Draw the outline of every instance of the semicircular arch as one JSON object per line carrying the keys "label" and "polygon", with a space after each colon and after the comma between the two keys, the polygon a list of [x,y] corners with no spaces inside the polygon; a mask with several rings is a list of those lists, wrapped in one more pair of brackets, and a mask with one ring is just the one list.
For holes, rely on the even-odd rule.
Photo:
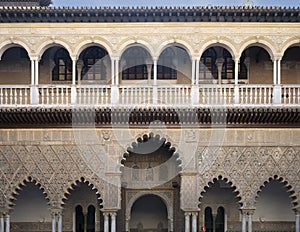
{"label": "semicircular arch", "polygon": [[285,53],[291,46],[296,45],[300,46],[300,38],[292,38],[288,40],[284,43],[282,45],[280,53],[280,56],[283,57]]}
{"label": "semicircular arch", "polygon": [[153,60],[154,55],[154,51],[150,43],[150,42],[143,40],[130,38],[121,42],[120,45],[117,50],[118,50],[117,55],[121,58],[125,51],[130,48],[136,46],[144,48],[150,55]]}
{"label": "semicircular arch", "polygon": [[208,38],[200,44],[199,57],[201,57],[206,50],[212,47],[214,47],[218,46],[223,48],[227,50],[231,54],[232,58],[233,59],[237,58],[237,54],[238,54],[234,45],[233,41],[230,40],[226,38],[218,38],[220,39],[214,38]]}
{"label": "semicircular arch", "polygon": [[176,46],[177,46],[185,50],[189,56],[190,60],[192,60],[192,54],[194,53],[193,49],[189,44],[189,43],[183,40],[168,40],[164,42],[158,47],[158,48],[155,54],[155,57],[159,58],[159,57],[163,52],[163,51],[169,47]]}
{"label": "semicircular arch", "polygon": [[10,48],[16,47],[20,47],[26,50],[27,54],[28,54],[29,58],[32,57],[31,49],[30,48],[24,41],[20,40],[15,40],[11,41],[5,41],[0,44],[0,61],[2,57],[4,53],[4,52]]}
{"label": "semicircular arch", "polygon": [[58,39],[53,39],[55,40],[47,40],[42,43],[39,47],[36,52],[39,58],[41,58],[46,50],[52,47],[57,46],[63,47],[63,48],[67,50],[70,56],[73,54],[72,50],[68,43],[66,41]]}
{"label": "semicircular arch", "polygon": [[270,56],[271,60],[272,58],[273,60],[276,53],[276,50],[274,45],[273,45],[271,41],[268,40],[263,38],[259,39],[255,38],[251,38],[247,40],[246,40],[240,44],[242,44],[240,48],[238,53],[240,57],[244,51],[245,50],[250,47],[255,46],[261,47],[262,48],[266,50]]}
{"label": "semicircular arch", "polygon": [[164,194],[163,192],[159,191],[150,191],[144,190],[146,191],[141,191],[137,192],[134,196],[132,196],[127,204],[126,212],[125,216],[127,221],[129,221],[131,216],[131,211],[134,204],[137,200],[145,196],[149,195],[153,195],[158,197],[162,200],[165,205],[167,209],[168,219],[171,220],[173,219],[173,199]]}
{"label": "semicircular arch", "polygon": [[96,46],[101,48],[107,51],[107,52],[111,59],[113,49],[110,43],[107,41],[103,39],[97,39],[99,38],[92,40],[84,40],[79,43],[75,48],[74,51],[74,56],[78,59],[80,55],[85,49],[90,47],[92,46]]}

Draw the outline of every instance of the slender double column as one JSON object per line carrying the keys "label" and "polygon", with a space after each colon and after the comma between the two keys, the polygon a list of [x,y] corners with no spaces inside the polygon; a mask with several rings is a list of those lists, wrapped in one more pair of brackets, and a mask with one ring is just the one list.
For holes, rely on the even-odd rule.
{"label": "slender double column", "polygon": [[185,212],[185,232],[197,232],[197,226],[198,212]]}
{"label": "slender double column", "polygon": [[246,232],[247,230],[247,221],[248,223],[248,232],[252,232],[252,217],[254,213],[254,209],[243,209],[241,210],[242,216],[242,232]]}
{"label": "slender double column", "polygon": [[31,59],[31,81],[30,98],[30,104],[38,104],[39,102],[38,86],[39,78],[39,62],[38,57],[34,57],[32,58]]}
{"label": "slender double column", "polygon": [[277,58],[274,58],[273,61],[273,83],[274,87],[273,92],[273,103],[276,104],[281,104],[282,102],[282,98],[281,81],[281,57]]}
{"label": "slender double column", "polygon": [[107,211],[103,213],[104,219],[104,232],[116,232],[116,219],[117,213],[115,211],[109,212]]}
{"label": "slender double column", "polygon": [[62,212],[52,212],[51,219],[52,217],[51,225],[52,223],[52,232],[62,232]]}
{"label": "slender double column", "polygon": [[10,215],[6,213],[5,215],[5,213],[1,213],[0,218],[0,232],[10,232]]}

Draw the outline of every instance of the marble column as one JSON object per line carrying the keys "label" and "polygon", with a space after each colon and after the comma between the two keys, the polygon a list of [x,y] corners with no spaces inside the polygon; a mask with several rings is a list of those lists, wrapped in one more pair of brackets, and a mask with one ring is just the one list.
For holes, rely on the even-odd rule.
{"label": "marble column", "polygon": [[62,232],[62,215],[61,212],[58,216],[58,232]]}
{"label": "marble column", "polygon": [[56,232],[56,215],[54,214],[52,214],[52,232]]}
{"label": "marble column", "polygon": [[111,84],[114,85],[115,85],[115,59],[111,59]]}
{"label": "marble column", "polygon": [[235,85],[238,85],[238,73],[239,67],[238,69],[239,65],[239,59],[236,59],[234,60],[235,64],[234,74],[235,80]]}
{"label": "marble column", "polygon": [[253,212],[251,211],[252,212],[248,212],[248,232],[252,232],[252,218]]}
{"label": "marble column", "polygon": [[76,59],[72,59],[72,85],[75,85],[76,83],[76,66],[77,60]]}
{"label": "marble column", "polygon": [[190,232],[190,219],[191,213],[185,213],[185,232]]}
{"label": "marble column", "polygon": [[153,84],[156,85],[157,85],[157,61],[155,58],[153,61]]}
{"label": "marble column", "polygon": [[10,216],[8,213],[6,216],[6,221],[5,219],[6,223],[6,232],[10,232]]}
{"label": "marble column", "polygon": [[242,232],[246,232],[246,216],[247,216],[245,212],[242,211]]}
{"label": "marble column", "polygon": [[111,232],[116,232],[116,217],[117,213],[113,212],[114,213],[110,213],[111,219]]}
{"label": "marble column", "polygon": [[279,59],[277,65],[277,71],[278,69],[277,74],[277,84],[280,85],[281,83],[281,59]]}
{"label": "marble column", "polygon": [[300,212],[296,212],[295,221],[295,232],[300,232]]}
{"label": "marble column", "polygon": [[194,85],[195,83],[195,66],[196,60],[194,59],[192,59],[192,63],[191,78],[191,85]]}
{"label": "marble column", "polygon": [[198,212],[193,212],[192,215],[192,232],[197,232],[197,224]]}
{"label": "marble column", "polygon": [[4,232],[4,218],[2,213],[1,212],[0,219],[0,232]]}
{"label": "marble column", "polygon": [[34,67],[35,65],[35,85],[38,85],[39,81],[39,60],[35,60],[34,63],[35,63]]}
{"label": "marble column", "polygon": [[103,213],[104,219],[104,232],[109,232],[109,213]]}
{"label": "marble column", "polygon": [[116,59],[115,62],[115,83],[118,87],[119,83],[119,77],[120,79],[119,70],[119,59]]}
{"label": "marble column", "polygon": [[200,59],[196,59],[196,68],[195,73],[196,71],[195,76],[195,82],[197,83],[195,83],[198,87],[199,81],[199,75],[200,63]]}
{"label": "marble column", "polygon": [[277,61],[275,58],[273,61],[273,85],[276,85],[277,83]]}

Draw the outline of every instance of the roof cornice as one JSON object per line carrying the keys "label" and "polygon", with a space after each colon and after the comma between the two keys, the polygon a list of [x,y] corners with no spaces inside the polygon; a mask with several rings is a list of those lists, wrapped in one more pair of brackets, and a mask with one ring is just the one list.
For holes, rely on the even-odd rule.
{"label": "roof cornice", "polygon": [[300,8],[272,7],[234,7],[230,6],[220,7],[133,7],[102,7],[98,8],[84,7],[61,7],[57,8],[49,7],[4,7],[0,7],[0,22],[6,23],[25,22],[300,22]]}

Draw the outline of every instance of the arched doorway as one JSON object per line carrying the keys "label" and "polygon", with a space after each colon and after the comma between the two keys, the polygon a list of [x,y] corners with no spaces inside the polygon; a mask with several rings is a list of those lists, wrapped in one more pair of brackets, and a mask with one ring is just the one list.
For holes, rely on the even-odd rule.
{"label": "arched doorway", "polygon": [[161,232],[168,231],[168,216],[167,207],[164,202],[159,196],[153,194],[149,194],[141,197],[136,200],[133,205],[131,209],[131,214],[129,226],[130,227],[129,231],[133,232],[148,231],[156,231]]}
{"label": "arched doorway", "polygon": [[[184,224],[181,218],[183,218],[183,213],[180,208],[180,187],[179,164],[178,155],[169,142],[157,135],[151,133],[148,135],[146,134],[136,140],[138,142],[133,142],[131,147],[129,147],[124,155],[122,171],[122,187],[121,191],[122,197],[121,204],[122,204],[117,221],[122,222],[118,226],[118,231],[174,231],[178,232],[183,230]],[[132,213],[135,215],[136,210],[141,212],[137,213],[151,218],[160,213],[153,213],[154,216],[148,216],[152,209],[147,209],[148,204],[150,208],[154,205],[161,209],[164,208],[165,216],[159,216],[160,220],[151,223],[151,226],[140,220],[132,218]],[[139,203],[141,200],[145,204]],[[161,221],[161,217],[166,219]]]}

